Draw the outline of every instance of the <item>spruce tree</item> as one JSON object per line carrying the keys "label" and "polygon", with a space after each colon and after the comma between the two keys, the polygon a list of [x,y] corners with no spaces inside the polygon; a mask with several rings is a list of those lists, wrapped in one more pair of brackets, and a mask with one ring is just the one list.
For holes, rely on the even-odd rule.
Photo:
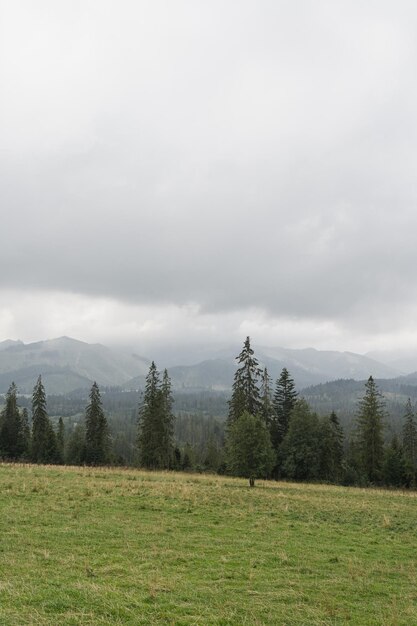
{"label": "spruce tree", "polygon": [[301,399],[296,402],[291,414],[291,418],[287,432],[280,448],[281,462],[285,475],[291,479],[308,481],[320,478],[320,464],[321,460],[320,455],[320,423],[317,415],[311,411],[310,407],[304,399]]}
{"label": "spruce tree", "polygon": [[378,483],[382,477],[382,467],[384,456],[383,435],[385,411],[382,396],[372,376],[371,375],[365,385],[365,394],[359,403],[359,408],[356,421],[356,429],[357,441],[360,454],[361,465],[367,479],[372,483]]}
{"label": "spruce tree", "polygon": [[270,428],[273,417],[274,410],[273,406],[271,388],[271,377],[269,376],[267,368],[265,367],[262,373],[261,382],[261,388],[260,395],[261,405],[260,414],[269,430]]}
{"label": "spruce tree", "polygon": [[0,453],[3,458],[13,460],[17,460],[23,456],[25,452],[25,438],[24,427],[17,403],[17,387],[13,381],[6,395],[6,403],[0,417]]}
{"label": "spruce tree", "polygon": [[85,421],[85,463],[92,465],[102,465],[109,462],[110,444],[110,440],[107,420],[104,414],[99,388],[96,382],[94,382],[89,395],[90,402],[86,408]]}
{"label": "spruce tree", "polygon": [[85,428],[84,424],[77,424],[71,433],[68,438],[68,442],[66,447],[64,459],[66,464],[73,465],[80,465],[84,462],[85,456]]}
{"label": "spruce tree", "polygon": [[417,481],[417,428],[415,416],[412,407],[410,397],[405,405],[405,410],[402,442],[403,440],[403,450],[407,476],[409,485],[415,488]]}
{"label": "spruce tree", "polygon": [[64,418],[60,417],[58,422],[57,443],[57,447],[58,457],[59,463],[64,463],[64,457],[65,435],[65,431],[63,419]]}
{"label": "spruce tree", "polygon": [[245,341],[241,352],[236,359],[240,365],[235,373],[231,399],[229,402],[228,427],[246,411],[252,415],[256,415],[260,413],[261,409],[261,404],[260,393],[258,385],[261,372],[257,360],[254,356],[254,352],[250,345],[250,339],[248,335]]}
{"label": "spruce tree", "polygon": [[144,467],[151,469],[169,469],[173,461],[173,427],[174,419],[172,411],[173,402],[170,379],[165,369],[161,384],[160,375],[154,362],[152,362],[146,379],[143,403],[139,411],[138,446],[140,463]]}
{"label": "spruce tree", "polygon": [[272,445],[277,452],[288,430],[291,413],[296,403],[298,394],[295,388],[294,382],[285,366],[276,382],[273,405],[273,413],[270,428]]}
{"label": "spruce tree", "polygon": [[57,452],[56,437],[46,410],[46,396],[44,387],[42,381],[41,376],[39,376],[32,395],[32,429],[31,452],[31,458],[34,463],[53,463],[57,461]]}
{"label": "spruce tree", "polygon": [[399,487],[404,487],[407,481],[406,466],[402,447],[399,443],[397,436],[394,436],[389,447],[385,451],[382,471],[384,484],[388,486]]}
{"label": "spruce tree", "polygon": [[23,456],[26,460],[30,458],[31,441],[31,435],[29,423],[29,417],[27,408],[23,408],[21,420],[21,427],[23,446]]}
{"label": "spruce tree", "polygon": [[325,417],[321,424],[321,434],[320,443],[321,451],[320,478],[332,482],[340,482],[342,475],[343,445],[344,436],[342,427],[334,410],[327,419]]}
{"label": "spruce tree", "polygon": [[161,388],[162,400],[162,458],[163,464],[166,468],[170,468],[173,463],[174,437],[174,429],[173,400],[171,380],[166,369],[164,369]]}
{"label": "spruce tree", "polygon": [[264,422],[260,416],[255,416],[245,411],[239,418],[232,422],[229,431],[226,450],[227,464],[228,471],[233,475],[248,478],[252,487],[256,478],[267,478],[270,474],[275,461],[275,455],[271,444],[269,432]]}

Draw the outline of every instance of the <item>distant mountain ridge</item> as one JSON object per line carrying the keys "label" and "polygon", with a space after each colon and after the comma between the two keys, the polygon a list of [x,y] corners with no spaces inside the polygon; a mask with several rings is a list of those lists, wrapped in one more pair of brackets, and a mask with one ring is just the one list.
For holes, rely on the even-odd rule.
{"label": "distant mountain ridge", "polygon": [[[378,362],[368,357],[348,352],[320,351],[310,348],[298,350],[294,349],[260,347],[255,352],[261,368],[267,367],[269,374],[274,382],[279,376],[283,367],[287,367],[295,381],[297,388],[301,389],[310,386],[341,378],[354,378],[358,380],[362,380],[372,375],[379,378],[394,378],[402,373],[398,370]],[[168,369],[174,389],[191,392],[207,389],[214,391],[230,391],[237,366],[235,355],[230,351],[222,351],[222,357],[205,360],[194,365],[182,366],[175,366]],[[137,388],[143,386],[143,379],[136,377],[128,383],[128,388]]]}
{"label": "distant mountain ridge", "polygon": [[122,353],[99,344],[90,344],[67,337],[61,337],[55,339],[26,344],[19,342],[6,341],[0,344],[0,391],[5,392],[12,381],[16,383],[21,393],[31,393],[38,375],[42,375],[47,393],[66,393],[76,389],[89,388],[94,380],[101,386],[117,386],[122,385],[139,373],[144,375],[149,367],[149,361],[143,357],[133,354]]}
{"label": "distant mountain ridge", "polygon": [[[21,393],[31,393],[37,378],[41,373],[48,394],[66,393],[79,389],[88,389],[94,380],[101,386],[118,386],[124,389],[142,389],[151,362],[145,357],[97,344],[90,344],[64,336],[59,338],[26,344],[20,341],[7,340],[0,343],[0,392],[4,393],[13,380]],[[401,372],[372,358],[348,352],[320,351],[312,348],[302,349],[255,347],[255,354],[262,368],[266,366],[273,380],[279,377],[283,367],[287,367],[299,389],[341,378],[364,380],[371,374],[376,378],[396,378]],[[228,347],[216,358],[207,359],[192,365],[178,365],[169,368],[173,389],[189,392],[208,390],[219,392],[230,392],[237,365],[236,358],[237,350]]]}

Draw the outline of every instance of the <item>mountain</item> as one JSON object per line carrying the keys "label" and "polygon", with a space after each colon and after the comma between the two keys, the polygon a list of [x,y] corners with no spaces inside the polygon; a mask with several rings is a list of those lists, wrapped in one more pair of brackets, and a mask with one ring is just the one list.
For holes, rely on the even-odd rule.
{"label": "mountain", "polygon": [[[397,376],[400,372],[395,369],[380,363],[368,357],[348,352],[321,351],[310,348],[302,350],[261,347],[255,351],[261,368],[267,367],[270,375],[274,381],[278,378],[283,368],[289,369],[298,389],[340,378],[353,378],[361,380],[372,375],[377,378],[391,378]],[[204,390],[219,391],[230,391],[237,366],[235,355],[230,351],[223,351],[221,357],[202,361],[194,365],[169,367],[169,372],[174,390],[178,390],[192,392]],[[126,385],[129,389],[136,389],[142,387],[144,381],[142,377],[136,377]]]}
{"label": "mountain", "polygon": [[23,342],[22,342],[18,340],[17,341],[11,340],[5,340],[1,342],[0,343],[0,351],[5,350],[9,348],[14,346],[23,345]]}
{"label": "mountain", "polygon": [[55,339],[26,344],[19,342],[6,341],[0,344],[0,392],[5,392],[12,381],[16,383],[21,393],[31,393],[37,378],[41,373],[47,393],[66,393],[76,389],[87,388],[95,381],[101,386],[123,385],[138,373],[142,375],[146,374],[149,367],[149,360],[134,354],[122,353],[99,344],[90,344],[67,337],[62,337]]}
{"label": "mountain", "polygon": [[[125,389],[143,388],[144,382],[149,366],[149,361],[141,356],[124,351],[106,347],[100,344],[90,344],[67,337],[26,344],[19,341],[6,340],[0,343],[0,392],[5,392],[12,381],[16,383],[21,393],[31,393],[37,378],[41,373],[48,394],[67,393],[77,389],[89,388],[94,380],[101,386],[119,386]],[[399,371],[368,357],[348,352],[321,351],[310,348],[301,350],[261,347],[254,350],[262,368],[266,366],[273,380],[278,379],[283,367],[287,367],[294,379],[298,389],[340,378],[366,379],[371,373],[375,378],[393,378],[399,375]],[[208,390],[216,392],[230,392],[237,365],[235,356],[240,351],[229,347],[217,353],[217,358],[206,359],[192,365],[178,365],[169,368],[173,389],[191,392]]]}
{"label": "mountain", "polygon": [[268,358],[283,364],[291,371],[300,388],[316,383],[343,378],[361,380],[367,378],[371,375],[375,378],[393,378],[402,374],[401,370],[385,364],[366,356],[350,352],[327,351],[317,350],[312,348],[300,349],[270,348],[259,347],[259,355],[265,362]]}
{"label": "mountain", "polygon": [[377,360],[382,363],[400,370],[404,374],[409,374],[417,371],[417,349],[411,349],[403,349],[379,351],[375,351],[367,353],[367,356]]}
{"label": "mountain", "polygon": [[[303,396],[314,410],[322,415],[329,414],[334,410],[338,415],[345,427],[351,428],[358,409],[358,402],[363,397],[365,390],[365,380],[360,381],[351,379],[350,380],[340,379],[305,388],[302,392]],[[386,423],[389,430],[394,429],[400,435],[406,403],[409,397],[413,405],[417,406],[417,373],[390,379],[376,379],[376,384],[383,397],[386,411]]]}

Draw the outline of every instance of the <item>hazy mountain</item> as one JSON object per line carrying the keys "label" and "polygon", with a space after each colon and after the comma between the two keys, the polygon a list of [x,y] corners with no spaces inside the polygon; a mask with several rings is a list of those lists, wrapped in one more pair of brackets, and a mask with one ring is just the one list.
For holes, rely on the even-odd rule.
{"label": "hazy mountain", "polygon": [[378,351],[370,352],[366,355],[375,359],[382,363],[399,370],[404,374],[412,373],[417,371],[417,349],[400,349],[402,350]]}
{"label": "hazy mountain", "polygon": [[18,340],[17,341],[11,340],[8,339],[1,342],[0,343],[0,351],[5,350],[11,347],[16,346],[23,345],[23,342],[22,342]]}
{"label": "hazy mountain", "polygon": [[[350,352],[322,351],[311,348],[301,349],[269,348],[259,347],[259,355],[265,361],[269,358],[284,364],[293,372],[294,378],[299,377],[298,383],[300,387],[313,384],[341,378],[361,380],[367,378],[371,375],[375,378],[392,378],[402,374],[401,370],[385,364],[366,356]],[[308,378],[312,379],[316,377],[316,381],[308,382]]]}
{"label": "hazy mountain", "polygon": [[4,392],[13,380],[17,384],[21,393],[31,393],[37,378],[40,373],[48,393],[64,393],[80,388],[90,387],[94,379],[100,385],[105,386],[122,385],[139,373],[144,375],[149,367],[149,360],[134,354],[122,353],[99,344],[90,344],[66,337],[61,338],[27,344],[20,342],[2,342],[0,352],[0,391]]}
{"label": "hazy mountain", "polygon": [[[135,389],[143,387],[145,377],[149,367],[149,360],[134,354],[98,344],[90,344],[66,337],[28,344],[8,340],[0,343],[0,391],[5,392],[13,379],[22,393],[31,393],[37,377],[41,373],[48,393],[66,393],[76,389],[89,387],[95,379],[100,386],[120,386],[126,389]],[[283,366],[288,368],[299,389],[316,384],[340,378],[366,379],[371,373],[375,378],[393,378],[399,375],[397,370],[368,357],[346,352],[319,351],[311,348],[300,350],[261,347],[255,351],[261,367],[267,366],[273,381],[279,376]],[[237,365],[235,357],[239,350],[230,347],[217,352],[218,358],[207,359],[193,365],[177,365],[168,369],[175,389],[189,391],[209,390],[216,391],[230,391]]]}
{"label": "hazy mountain", "polygon": [[[279,376],[283,367],[287,367],[295,381],[298,389],[336,379],[343,378],[353,378],[360,380],[372,376],[379,378],[389,378],[398,376],[399,372],[395,369],[380,363],[368,357],[348,352],[319,351],[311,348],[300,350],[261,347],[256,351],[256,355],[262,368],[266,366],[274,382]],[[197,391],[205,389],[216,391],[230,391],[237,365],[235,357],[236,353],[229,350],[222,351],[222,357],[203,361],[194,365],[169,367],[169,371],[174,389],[180,390]],[[136,377],[127,384],[129,388],[143,387],[143,378]]]}
{"label": "hazy mountain", "polygon": [[[352,379],[348,380],[336,380],[306,388],[301,393],[315,411],[322,415],[329,414],[334,409],[344,425],[351,427],[358,408],[358,403],[365,393],[365,380],[359,381]],[[411,375],[390,379],[376,379],[376,383],[385,403],[387,432],[391,432],[393,426],[400,435],[403,419],[405,405],[409,397],[415,407],[417,403],[417,373]]]}

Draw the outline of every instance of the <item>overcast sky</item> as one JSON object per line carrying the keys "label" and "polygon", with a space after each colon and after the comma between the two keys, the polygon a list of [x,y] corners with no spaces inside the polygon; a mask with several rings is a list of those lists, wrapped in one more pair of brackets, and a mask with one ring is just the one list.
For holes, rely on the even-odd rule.
{"label": "overcast sky", "polygon": [[365,351],[372,349],[417,346],[417,5],[414,1],[326,0],[70,0],[0,0],[0,201],[2,220],[0,254],[0,339],[38,340],[66,334],[86,341],[128,345],[151,357],[165,346],[198,347],[240,343],[248,333],[258,345]]}

